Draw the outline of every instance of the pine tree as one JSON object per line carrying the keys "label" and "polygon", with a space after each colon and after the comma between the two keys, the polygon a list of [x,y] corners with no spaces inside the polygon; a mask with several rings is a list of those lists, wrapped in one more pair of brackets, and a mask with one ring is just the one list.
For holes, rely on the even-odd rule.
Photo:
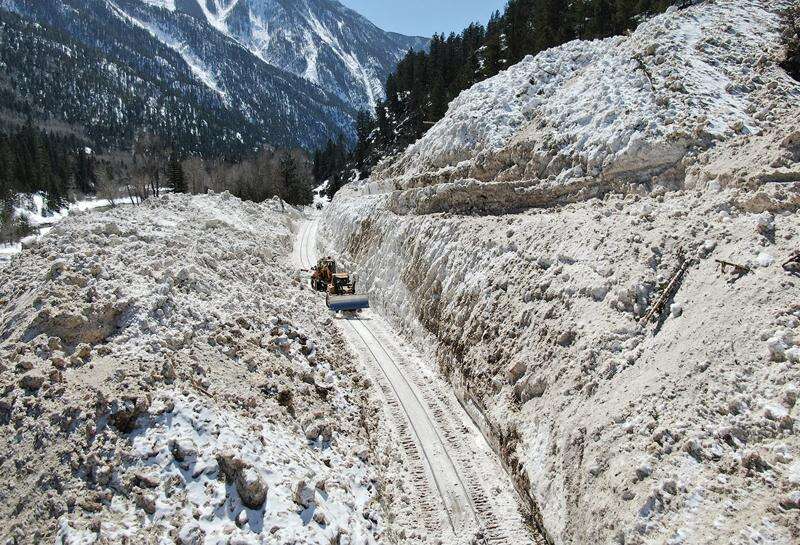
{"label": "pine tree", "polygon": [[75,188],[83,194],[94,193],[94,188],[91,182],[89,173],[90,169],[89,164],[89,158],[85,148],[81,148],[78,153],[74,170]]}
{"label": "pine tree", "polygon": [[169,157],[167,177],[168,175],[168,184],[174,193],[186,193],[188,190],[182,164],[178,158],[177,153],[173,152]]}
{"label": "pine tree", "polygon": [[5,135],[0,135],[0,203],[4,202],[9,199],[13,191],[14,179],[14,159],[9,140]]}
{"label": "pine tree", "polygon": [[298,163],[292,152],[287,150],[282,158],[280,162],[280,173],[284,191],[284,200],[291,204],[298,205],[309,205],[313,203],[313,196],[311,186],[302,177],[298,175]]}
{"label": "pine tree", "polygon": [[[359,113],[357,120],[357,134],[358,138],[357,143],[353,151],[353,166],[361,172],[364,172],[366,168],[371,146],[371,139],[376,123],[374,119],[368,112],[363,111]],[[337,170],[344,168],[348,158],[344,154],[345,150],[340,147],[341,153],[340,159],[342,164]]]}
{"label": "pine tree", "polygon": [[494,76],[504,68],[506,62],[504,58],[505,36],[503,30],[504,24],[499,12],[495,12],[492,16],[487,27],[486,38],[481,51],[482,63],[482,67],[480,75],[481,80]]}

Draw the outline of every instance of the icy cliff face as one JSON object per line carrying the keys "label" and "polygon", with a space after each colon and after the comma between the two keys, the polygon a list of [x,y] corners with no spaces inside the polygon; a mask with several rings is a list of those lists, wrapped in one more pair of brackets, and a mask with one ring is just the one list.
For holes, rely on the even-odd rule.
{"label": "icy cliff face", "polygon": [[537,501],[546,531],[555,543],[796,543],[798,536],[800,434],[798,400],[800,321],[798,266],[789,262],[800,236],[800,138],[798,131],[800,86],[779,67],[782,53],[778,37],[780,2],[736,0],[704,3],[648,21],[630,37],[590,43],[575,42],[531,58],[464,93],[435,128],[367,182],[346,187],[326,210],[321,235],[329,252],[347,256],[375,305],[432,354],[431,361],[463,396],[480,406],[503,440],[503,455]]}
{"label": "icy cliff face", "polygon": [[758,133],[786,115],[798,98],[798,86],[774,61],[781,54],[779,13],[789,2],[748,1],[706,2],[700,7],[672,11],[642,24],[631,36],[591,42],[576,41],[526,59],[497,76],[467,90],[451,104],[447,116],[402,155],[377,173],[376,179],[390,179],[402,188],[469,179],[497,182],[556,180],[564,184],[590,178],[586,185],[596,190],[620,181],[645,182],[649,185],[682,183],[685,164],[696,153],[723,141]]}

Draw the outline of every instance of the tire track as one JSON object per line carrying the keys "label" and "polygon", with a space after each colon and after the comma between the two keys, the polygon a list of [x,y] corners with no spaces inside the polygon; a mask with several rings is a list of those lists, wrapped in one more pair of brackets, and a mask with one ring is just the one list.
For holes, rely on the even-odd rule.
{"label": "tire track", "polygon": [[[366,341],[352,324],[348,322],[352,331],[362,340],[363,350],[371,353],[363,359],[368,364],[370,377],[380,388],[394,426],[399,435],[399,442],[405,453],[406,459],[411,466],[409,470],[415,490],[417,512],[424,527],[429,533],[442,535],[444,531],[455,534],[455,527],[450,513],[445,510],[447,525],[443,524],[445,518],[437,515],[442,512],[443,497],[429,460],[422,448],[411,419],[402,405],[401,398],[383,370],[378,363],[378,359]],[[317,259],[312,233],[318,226],[317,222],[304,224],[300,235],[298,253],[301,267],[311,269]],[[435,482],[437,488],[436,493],[431,489],[430,482]]]}
{"label": "tire track", "polygon": [[[465,411],[453,396],[441,391],[442,385],[420,375],[419,367],[403,350],[403,346],[380,326],[380,321],[357,317],[344,320],[341,326],[361,352],[370,375],[382,392],[390,416],[399,434],[400,444],[411,466],[409,470],[417,491],[420,518],[426,530],[441,536],[444,530],[459,539],[478,537],[474,542],[490,545],[515,545],[547,543],[532,531],[518,507],[520,503],[512,491],[514,508],[509,508],[509,493],[514,488],[506,478],[487,479],[487,473],[495,473],[500,466],[489,448],[479,451],[470,442],[475,436],[465,424]],[[306,268],[311,268],[316,259],[315,240],[318,223],[314,221],[304,225],[299,238],[300,247],[299,258]],[[503,486],[504,494],[491,489],[491,484]]]}

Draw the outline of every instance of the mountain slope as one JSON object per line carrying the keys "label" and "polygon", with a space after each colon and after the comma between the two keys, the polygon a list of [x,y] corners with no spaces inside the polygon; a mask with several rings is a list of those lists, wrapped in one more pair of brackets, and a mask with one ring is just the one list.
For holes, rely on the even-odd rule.
{"label": "mountain slope", "polygon": [[209,32],[210,26],[187,16],[174,17],[169,12],[132,1],[76,0],[8,0],[4,3],[24,18],[2,13],[4,29],[0,55],[8,90],[2,106],[17,111],[27,101],[38,115],[83,125],[100,146],[125,146],[136,128],[147,127],[176,142],[181,149],[218,154],[245,151],[266,143],[311,148],[330,136],[351,131],[352,109],[335,97],[316,86],[258,60],[232,40],[215,32]]}
{"label": "mountain slope", "polygon": [[214,28],[234,38],[264,61],[319,85],[355,108],[373,110],[377,100],[384,98],[383,83],[395,65],[409,49],[421,50],[428,46],[428,38],[410,37],[381,30],[361,15],[333,0],[142,0],[148,4],[190,15],[210,23]]}
{"label": "mountain slope", "polygon": [[[261,2],[225,3],[215,0],[200,5],[194,0],[161,1],[117,0],[0,0],[0,18],[4,29],[0,45],[0,107],[15,114],[31,112],[38,118],[61,120],[86,127],[86,134],[101,147],[126,147],[135,130],[148,127],[174,143],[181,150],[216,155],[243,153],[265,144],[311,148],[338,134],[353,138],[353,113],[383,92],[380,83],[409,43],[405,38],[387,34],[354,13],[332,2],[283,2],[279,6]],[[261,26],[267,13],[275,16],[268,25],[276,37],[269,41],[264,33],[252,33],[254,22]],[[346,48],[333,45],[351,33],[357,38]],[[322,45],[311,54],[312,26]],[[311,58],[317,59],[313,78],[309,76]],[[325,25],[336,26],[338,34],[332,34]]]}

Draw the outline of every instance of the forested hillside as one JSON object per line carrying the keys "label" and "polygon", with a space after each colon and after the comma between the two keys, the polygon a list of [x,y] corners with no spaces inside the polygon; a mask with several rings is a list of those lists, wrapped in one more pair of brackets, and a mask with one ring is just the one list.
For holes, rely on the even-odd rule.
{"label": "forested hillside", "polygon": [[77,137],[46,133],[35,128],[28,122],[24,127],[8,134],[0,134],[0,200],[4,200],[11,194],[45,191],[49,194],[51,208],[55,209],[66,203],[69,190],[77,190],[84,194],[94,192],[95,185],[94,159]]}
{"label": "forested hillside", "polygon": [[380,159],[397,153],[421,137],[431,126],[445,115],[449,103],[463,91],[517,63],[527,56],[575,39],[596,39],[621,34],[636,27],[642,19],[661,12],[672,5],[684,6],[694,3],[690,0],[576,0],[568,3],[555,0],[509,0],[504,11],[494,13],[487,25],[472,24],[459,34],[434,35],[428,52],[409,52],[386,82],[386,99],[378,104],[374,117],[362,115],[357,118],[358,144],[348,152],[343,141],[332,140],[316,154],[318,181],[332,179],[329,189],[333,194],[350,176],[355,169],[364,177]]}
{"label": "forested hillside", "polygon": [[[14,11],[0,10],[0,110],[33,115],[36,122],[56,120],[83,127],[97,150],[128,148],[137,130],[150,130],[183,152],[229,157],[250,153],[264,144],[313,147],[331,135],[350,131],[351,109],[335,96],[304,80],[260,61],[231,39],[213,30],[208,23],[132,1],[121,0],[113,4],[92,0],[6,0],[0,4]],[[187,50],[185,44],[199,44],[197,55]]]}
{"label": "forested hillside", "polygon": [[30,121],[20,128],[4,133],[0,131],[0,244],[27,234],[28,227],[23,218],[14,216],[14,195],[41,192],[46,196],[48,208],[56,211],[68,203],[70,193],[76,191],[83,194],[94,193],[97,189],[97,179],[95,171],[95,157],[86,149],[82,140],[74,135],[45,132],[35,128]]}

